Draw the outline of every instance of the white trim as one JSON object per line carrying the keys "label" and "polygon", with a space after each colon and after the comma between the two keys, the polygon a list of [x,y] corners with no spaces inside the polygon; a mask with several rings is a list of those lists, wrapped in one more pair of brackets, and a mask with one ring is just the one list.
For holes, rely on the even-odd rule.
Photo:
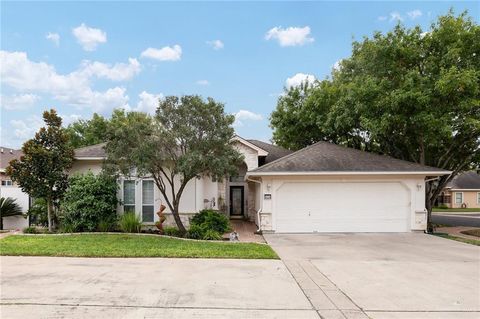
{"label": "white trim", "polygon": [[450,191],[480,191],[480,189],[450,189]]}
{"label": "white trim", "polygon": [[480,192],[477,192],[477,204],[480,204]]}
{"label": "white trim", "polygon": [[[146,179],[141,179],[140,193],[141,199],[140,197],[141,202],[141,206],[140,217],[143,225],[144,224],[150,224],[150,223],[154,224],[155,222],[155,183],[153,179],[151,178],[144,178]],[[146,182],[147,181],[152,182],[153,186],[153,200],[152,204],[145,204],[143,200],[144,194],[143,195],[144,186],[144,182]],[[145,222],[143,220],[143,210],[144,206],[152,206],[153,208],[153,221],[149,221]]]}
{"label": "white trim", "polygon": [[75,160],[102,160],[106,159],[106,157],[74,157]]}
{"label": "white trim", "polygon": [[241,143],[245,145],[250,148],[254,149],[258,154],[258,156],[267,156],[268,154],[269,153],[265,150],[251,143],[237,135],[236,135],[229,141],[231,142],[236,141]]}
{"label": "white trim", "polygon": [[251,176],[293,176],[297,175],[301,176],[310,175],[316,176],[317,175],[421,175],[428,176],[447,175],[451,173],[450,171],[315,171],[283,172],[260,172],[250,171],[252,172],[247,172],[246,177]]}
{"label": "white trim", "polygon": [[[454,204],[460,204],[460,205],[464,203],[464,193],[462,192],[454,192]],[[457,202],[457,194],[461,194],[461,202]]]}

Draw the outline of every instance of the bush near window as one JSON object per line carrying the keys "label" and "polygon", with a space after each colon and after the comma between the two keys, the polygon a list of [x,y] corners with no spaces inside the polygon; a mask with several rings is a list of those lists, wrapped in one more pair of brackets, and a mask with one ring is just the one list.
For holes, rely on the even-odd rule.
{"label": "bush near window", "polygon": [[193,239],[216,240],[220,240],[223,234],[231,230],[230,224],[228,218],[224,215],[216,211],[207,209],[201,211],[197,214],[192,217],[190,221],[190,227],[188,231],[188,237]]}
{"label": "bush near window", "polygon": [[33,224],[40,226],[48,226],[48,214],[47,201],[43,198],[36,198],[33,202],[32,206],[29,209],[27,213],[30,219],[30,223]]}
{"label": "bush near window", "polygon": [[30,234],[38,234],[39,232],[36,227],[30,226],[31,227],[27,227],[23,229],[23,233]]}
{"label": "bush near window", "polygon": [[132,212],[128,213],[125,213],[120,217],[119,222],[119,226],[121,231],[129,233],[139,233],[141,229],[142,222],[139,216]]}
{"label": "bush near window", "polygon": [[69,187],[66,192],[63,200],[61,206],[63,214],[63,227],[75,232],[90,231],[94,231],[98,229],[100,224],[109,223],[113,225],[116,219],[116,215],[117,199],[116,195],[118,187],[115,178],[104,174],[96,175],[90,172],[89,173],[72,176],[69,180]]}
{"label": "bush near window", "polygon": [[164,226],[164,235],[168,236],[177,237],[181,237],[180,231],[175,227],[166,226],[165,228]]}

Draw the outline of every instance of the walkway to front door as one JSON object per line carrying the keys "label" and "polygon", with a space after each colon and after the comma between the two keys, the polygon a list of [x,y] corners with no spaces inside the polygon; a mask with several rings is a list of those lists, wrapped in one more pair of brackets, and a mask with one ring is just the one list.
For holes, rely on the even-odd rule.
{"label": "walkway to front door", "polygon": [[240,220],[236,219],[238,220],[231,220],[230,222],[233,230],[237,232],[239,236],[239,241],[242,242],[250,242],[265,243],[265,240],[262,235],[258,234],[255,234],[257,227],[253,222],[242,220]]}

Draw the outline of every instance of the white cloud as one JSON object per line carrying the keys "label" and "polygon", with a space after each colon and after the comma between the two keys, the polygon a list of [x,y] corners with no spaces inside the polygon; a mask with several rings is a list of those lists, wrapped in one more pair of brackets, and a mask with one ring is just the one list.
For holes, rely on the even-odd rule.
{"label": "white cloud", "polygon": [[182,51],[181,46],[177,44],[171,47],[170,46],[166,46],[162,48],[158,49],[154,48],[148,48],[141,53],[141,57],[144,57],[154,59],[161,61],[177,61],[181,59]]}
{"label": "white cloud", "polygon": [[204,86],[206,86],[210,85],[210,82],[207,80],[198,80],[196,83],[196,84]]}
{"label": "white cloud", "polygon": [[93,51],[97,49],[98,44],[107,42],[107,37],[106,33],[100,29],[88,27],[83,23],[77,27],[72,30],[73,35],[75,36],[78,42],[82,47],[86,51]]}
{"label": "white cloud", "polygon": [[288,89],[289,89],[293,87],[297,87],[306,82],[313,84],[316,79],[314,75],[301,73],[298,73],[293,76],[289,78],[288,77],[285,84],[287,88]]}
{"label": "white cloud", "polygon": [[390,22],[397,21],[403,21],[403,18],[399,12],[396,11],[389,13],[390,17]]}
{"label": "white cloud", "polygon": [[339,69],[340,71],[342,59],[341,59],[337,61],[336,61],[333,66],[333,69],[338,71]]}
{"label": "white cloud", "polygon": [[104,78],[109,79],[113,81],[122,81],[131,79],[141,71],[141,66],[137,59],[133,58],[129,58],[129,64],[121,63],[116,63],[112,66],[108,64],[97,62],[84,61],[82,64],[82,69],[80,72],[84,73],[87,76],[95,76],[99,78]]}
{"label": "white cloud", "polygon": [[34,135],[44,124],[41,118],[37,116],[32,116],[24,120],[11,120],[10,123],[14,130],[13,131],[14,136],[19,139],[28,139],[33,137]]}
{"label": "white cloud", "polygon": [[290,46],[300,46],[314,41],[314,38],[309,35],[311,31],[309,25],[304,27],[289,27],[285,29],[281,27],[275,27],[271,29],[266,33],[265,38],[267,40],[274,39],[278,40],[279,44],[283,47]]}
{"label": "white cloud", "polygon": [[409,17],[409,18],[413,20],[420,17],[421,15],[422,17],[422,11],[418,9],[415,9],[415,10],[407,12],[407,14]]}
{"label": "white cloud", "polygon": [[[25,52],[16,52],[0,51],[0,64],[3,66],[0,69],[0,76],[1,82],[23,93],[44,93],[52,95],[54,99],[61,101],[67,104],[83,108],[90,107],[94,111],[105,114],[113,108],[120,107],[124,107],[128,102],[128,97],[125,88],[119,87],[110,88],[103,92],[95,91],[91,88],[90,81],[90,77],[97,74],[88,72],[81,68],[79,70],[63,75],[57,73],[54,67],[44,62],[34,62],[29,60]],[[103,76],[111,78],[119,79],[120,75],[110,70],[108,72],[103,68],[99,68],[106,73],[99,73]]]}
{"label": "white cloud", "polygon": [[62,119],[62,125],[65,127],[72,123],[77,121],[83,118],[83,116],[82,115],[74,114],[64,115],[66,114],[59,114],[59,115]]}
{"label": "white cloud", "polygon": [[22,110],[27,109],[35,104],[40,98],[38,95],[32,94],[16,94],[9,96],[0,96],[0,108],[7,110]]}
{"label": "white cloud", "polygon": [[211,46],[214,50],[219,50],[224,48],[224,43],[220,40],[213,40],[211,41],[207,41],[206,43]]}
{"label": "white cloud", "polygon": [[126,106],[126,110],[131,111],[145,112],[151,114],[155,114],[156,110],[157,109],[159,104],[159,100],[164,98],[164,95],[160,93],[161,94],[152,94],[145,91],[142,91],[139,95],[139,100],[135,108],[127,107]]}
{"label": "white cloud", "polygon": [[379,16],[378,19],[380,21],[385,21],[389,18],[386,16]]}
{"label": "white cloud", "polygon": [[51,41],[52,42],[58,47],[60,43],[60,35],[58,33],[54,33],[48,32],[46,36],[46,39]]}
{"label": "white cloud", "polygon": [[235,117],[235,120],[233,124],[234,127],[240,127],[244,125],[244,121],[258,121],[263,119],[262,115],[246,110],[241,109],[236,113],[234,113]]}

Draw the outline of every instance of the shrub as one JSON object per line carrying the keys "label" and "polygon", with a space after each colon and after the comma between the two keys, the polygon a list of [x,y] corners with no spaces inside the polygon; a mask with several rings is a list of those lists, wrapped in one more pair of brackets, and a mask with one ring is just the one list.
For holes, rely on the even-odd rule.
{"label": "shrub", "polygon": [[178,229],[179,228],[174,227],[170,227],[166,226],[168,227],[164,227],[164,235],[175,237],[180,237],[180,233]]}
{"label": "shrub", "polygon": [[23,229],[23,233],[32,234],[37,234],[39,233],[37,229],[36,228],[36,227],[29,226],[31,227],[27,227]]}
{"label": "shrub", "polygon": [[32,206],[29,209],[27,213],[30,219],[30,223],[33,224],[43,226],[47,226],[48,224],[48,220],[47,203],[45,199],[41,198],[36,198],[33,202]]}
{"label": "shrub", "polygon": [[98,224],[97,229],[100,232],[108,232],[112,230],[113,228],[113,224],[114,224],[111,219],[109,220],[100,220]]}
{"label": "shrub", "polygon": [[203,227],[199,225],[195,224],[190,224],[190,226],[186,235],[188,238],[195,239],[203,239],[203,238],[205,231]]}
{"label": "shrub", "polygon": [[141,229],[142,224],[139,216],[138,216],[134,213],[125,213],[120,217],[119,221],[119,225],[120,229],[124,232],[131,233],[139,233]]}
{"label": "shrub", "polygon": [[217,232],[223,234],[231,230],[230,223],[228,219],[225,215],[213,210],[207,209],[201,211],[197,214],[193,216],[190,222],[190,225],[199,225],[206,230],[212,230]]}
{"label": "shrub", "polygon": [[438,208],[443,209],[448,209],[448,206],[446,204],[442,204],[438,206]]}
{"label": "shrub", "polygon": [[75,231],[95,231],[99,226],[100,222],[114,224],[116,215],[117,198],[116,195],[118,187],[115,178],[103,174],[95,176],[90,172],[83,175],[75,175],[69,179],[69,187],[66,192],[63,200],[61,206],[63,214],[63,224],[64,228],[69,228]]}
{"label": "shrub", "polygon": [[206,230],[204,234],[202,239],[207,240],[221,240],[222,238],[221,234],[215,230],[209,229],[207,230]]}

